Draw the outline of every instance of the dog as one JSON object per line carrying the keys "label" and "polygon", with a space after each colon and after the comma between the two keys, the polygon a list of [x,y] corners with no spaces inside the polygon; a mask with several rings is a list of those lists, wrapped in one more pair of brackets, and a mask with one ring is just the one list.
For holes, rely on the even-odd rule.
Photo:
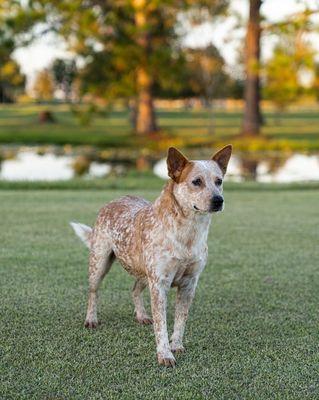
{"label": "dog", "polygon": [[[73,222],[71,224],[75,232],[90,250],[89,261],[89,296],[85,327],[94,328],[98,327],[97,310],[97,293],[101,282],[110,269],[114,260],[118,259],[124,268],[136,279],[132,293],[137,321],[142,324],[153,324],[155,336],[158,364],[174,367],[176,363],[173,353],[184,352],[183,339],[186,322],[199,277],[205,266],[207,259],[207,238],[212,214],[224,210],[223,180],[232,151],[232,145],[227,145],[215,154],[210,160],[200,161],[190,161],[179,151],[172,147],[168,149],[167,162],[169,180],[158,198],[152,203],[142,198],[133,196],[124,196],[105,205],[100,211],[93,229],[85,225]],[[177,287],[174,327],[170,342],[168,337],[166,317],[167,294],[170,287]],[[147,285],[149,287],[153,320],[148,316],[143,303],[142,292]]]}

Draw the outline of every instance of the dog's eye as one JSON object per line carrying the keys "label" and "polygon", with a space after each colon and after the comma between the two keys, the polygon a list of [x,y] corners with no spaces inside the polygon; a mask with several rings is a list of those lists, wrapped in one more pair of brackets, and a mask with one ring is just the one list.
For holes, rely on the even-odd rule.
{"label": "dog's eye", "polygon": [[194,185],[197,186],[201,186],[202,182],[203,181],[199,178],[198,178],[192,181],[193,186]]}
{"label": "dog's eye", "polygon": [[215,180],[215,184],[218,186],[220,186],[222,183],[222,179],[218,178]]}

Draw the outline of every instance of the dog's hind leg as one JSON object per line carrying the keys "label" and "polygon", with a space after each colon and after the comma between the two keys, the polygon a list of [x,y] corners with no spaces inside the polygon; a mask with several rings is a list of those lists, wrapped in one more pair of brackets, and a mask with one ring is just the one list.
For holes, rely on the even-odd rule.
{"label": "dog's hind leg", "polygon": [[133,302],[134,302],[136,319],[140,324],[144,324],[148,325],[153,323],[152,319],[149,317],[145,309],[142,295],[142,291],[144,290],[147,285],[146,281],[142,279],[137,279],[134,285],[132,292]]}
{"label": "dog's hind leg", "polygon": [[85,327],[90,328],[96,328],[98,325],[97,313],[97,309],[98,289],[104,277],[109,271],[115,259],[115,255],[111,247],[104,243],[103,242],[103,246],[95,246],[91,249],[89,263],[89,293],[87,313],[85,323]]}

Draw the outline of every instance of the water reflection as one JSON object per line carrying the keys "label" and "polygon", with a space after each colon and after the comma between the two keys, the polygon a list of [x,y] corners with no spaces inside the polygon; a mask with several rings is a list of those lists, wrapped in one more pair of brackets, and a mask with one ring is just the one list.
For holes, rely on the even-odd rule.
{"label": "water reflection", "polygon": [[89,177],[102,177],[108,174],[111,169],[110,165],[106,163],[102,164],[95,162],[89,162],[86,169],[80,170],[78,163],[78,157],[71,155],[63,155],[52,151],[44,152],[36,148],[26,148],[18,151],[14,158],[12,155],[9,159],[4,159],[1,164],[0,175],[0,179],[14,181],[19,181],[23,180],[34,181],[44,180],[45,181],[68,180],[78,175],[85,175]]}
{"label": "water reflection", "polygon": [[[231,181],[240,182],[246,180],[254,180],[258,182],[262,182],[269,183],[271,182],[282,183],[313,181],[319,181],[319,155],[313,155],[295,154],[287,156],[279,155],[270,157],[262,156],[255,156],[251,155],[234,155],[231,159],[227,171],[226,180]],[[154,165],[154,173],[162,178],[167,178],[166,161],[164,158]]]}
{"label": "water reflection", "polygon": [[[127,169],[134,165],[141,170],[153,168],[154,174],[164,179],[167,179],[167,168],[165,158],[159,161],[141,160],[141,156],[133,160],[127,158],[131,154],[121,155],[120,160],[104,150],[99,152],[93,149],[75,150],[71,148],[56,147],[52,148],[32,147],[23,147],[19,149],[9,148],[2,152],[3,157],[0,170],[0,179],[13,181],[30,180],[50,181],[71,179],[76,176],[82,176],[88,178],[103,177],[111,173],[122,175]],[[231,157],[226,180],[240,182],[246,180],[255,180],[259,182],[286,182],[319,181],[319,155],[291,154],[286,155],[280,154],[271,155],[249,153],[251,154],[238,154]]]}
{"label": "water reflection", "polygon": [[292,182],[315,181],[319,181],[319,156],[313,155],[294,154],[286,160],[283,164],[279,166],[274,170],[269,162],[262,162],[258,165],[257,176],[257,180],[260,182],[278,182],[287,183]]}

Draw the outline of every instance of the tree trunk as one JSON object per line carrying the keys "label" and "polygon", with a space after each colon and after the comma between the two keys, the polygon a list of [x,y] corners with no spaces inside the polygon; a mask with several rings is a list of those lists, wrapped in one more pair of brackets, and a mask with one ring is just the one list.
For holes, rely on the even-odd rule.
{"label": "tree trunk", "polygon": [[147,28],[147,0],[133,0],[133,4],[135,11],[135,22],[137,30],[137,42],[142,50],[140,64],[136,71],[137,75],[137,94],[136,117],[136,133],[142,135],[146,135],[156,131],[157,129],[154,106],[153,99],[153,77],[149,70],[149,60],[152,50],[151,36]]}
{"label": "tree trunk", "polygon": [[153,83],[151,78],[145,69],[141,68],[137,71],[138,96],[137,103],[136,128],[136,132],[142,135],[151,133],[157,131],[154,106],[153,101],[152,88]]}
{"label": "tree trunk", "polygon": [[262,118],[260,108],[260,81],[259,77],[260,57],[260,38],[261,34],[260,21],[260,8],[263,0],[250,0],[250,7],[249,18],[246,37],[246,53],[245,60],[246,72],[245,91],[244,96],[245,104],[242,133],[245,135],[250,135],[255,136],[259,135]]}
{"label": "tree trunk", "polygon": [[0,103],[12,103],[14,102],[13,98],[8,95],[5,90],[1,83],[0,84]]}

